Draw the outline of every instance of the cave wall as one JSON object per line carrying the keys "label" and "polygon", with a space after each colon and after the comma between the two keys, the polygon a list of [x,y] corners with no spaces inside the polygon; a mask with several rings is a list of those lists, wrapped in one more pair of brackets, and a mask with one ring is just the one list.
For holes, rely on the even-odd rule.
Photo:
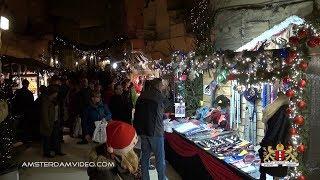
{"label": "cave wall", "polygon": [[213,6],[215,8],[216,14],[214,27],[215,33],[215,47],[217,50],[224,49],[236,50],[262,33],[267,30],[278,24],[290,16],[293,15],[304,17],[313,11],[313,1],[305,1],[289,0],[276,3],[280,1],[272,0],[259,0],[255,1],[251,0],[218,0],[220,1],[212,0]]}

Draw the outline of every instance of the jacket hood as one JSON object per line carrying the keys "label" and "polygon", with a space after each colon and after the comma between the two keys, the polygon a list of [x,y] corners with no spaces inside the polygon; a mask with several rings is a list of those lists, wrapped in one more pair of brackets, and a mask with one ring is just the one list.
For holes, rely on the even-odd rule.
{"label": "jacket hood", "polygon": [[143,92],[142,93],[140,97],[142,99],[146,99],[151,100],[157,103],[162,103],[164,98],[164,97],[160,91],[154,88],[151,88]]}
{"label": "jacket hood", "polygon": [[281,107],[284,105],[288,105],[289,103],[289,98],[284,95],[280,95],[273,103],[269,104],[263,112],[263,117],[262,121],[266,124],[268,121],[279,109]]}

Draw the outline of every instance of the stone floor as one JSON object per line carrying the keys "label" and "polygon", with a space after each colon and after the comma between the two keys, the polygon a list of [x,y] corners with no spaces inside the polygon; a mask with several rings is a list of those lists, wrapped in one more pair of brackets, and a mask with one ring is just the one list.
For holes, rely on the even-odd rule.
{"label": "stone floor", "polygon": [[[28,148],[22,153],[20,154],[18,158],[20,162],[50,161],[66,162],[71,161],[86,161],[90,150],[95,144],[83,145],[78,145],[75,143],[79,140],[68,137],[70,136],[64,136],[65,143],[63,145],[63,152],[68,155],[61,157],[56,157],[52,159],[48,159],[43,157],[41,152],[41,148],[40,144],[32,144],[32,146]],[[24,168],[19,171],[20,177],[21,180],[88,180],[88,177],[86,173],[86,169],[82,168]],[[167,168],[167,175],[169,180],[181,180],[180,176],[176,173],[174,169],[168,163]],[[150,176],[151,180],[157,180],[157,174],[156,170],[150,170]]]}

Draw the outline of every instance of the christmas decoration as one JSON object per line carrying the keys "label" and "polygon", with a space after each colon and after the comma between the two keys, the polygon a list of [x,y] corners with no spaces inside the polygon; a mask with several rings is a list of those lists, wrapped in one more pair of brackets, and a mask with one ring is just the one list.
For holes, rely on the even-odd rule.
{"label": "christmas decoration", "polygon": [[294,90],[291,89],[286,92],[286,96],[290,98],[294,96],[295,94]]}
{"label": "christmas decoration", "polygon": [[287,76],[283,78],[283,83],[286,84],[290,83],[291,80],[289,76]]}
{"label": "christmas decoration", "polygon": [[299,67],[302,71],[306,71],[306,70],[308,67],[308,63],[306,61],[302,61],[299,65]]}
{"label": "christmas decoration", "polygon": [[299,40],[301,39],[297,38],[299,37],[293,36],[289,38],[289,41],[291,45],[295,46],[299,44]]}
{"label": "christmas decoration", "polygon": [[295,128],[291,128],[289,132],[290,132],[290,135],[296,135],[297,133],[297,129]]}
{"label": "christmas decoration", "polygon": [[300,153],[304,153],[305,151],[305,145],[301,144],[297,147],[297,151]]}
{"label": "christmas decoration", "polygon": [[288,56],[285,61],[286,63],[286,64],[290,65],[293,64],[293,63],[297,56],[297,53],[294,51],[290,51]]}
{"label": "christmas decoration", "polygon": [[279,56],[285,59],[287,58],[289,54],[287,49],[283,48],[285,49],[280,49],[279,52]]}
{"label": "christmas decoration", "polygon": [[307,84],[307,83],[306,79],[302,79],[298,82],[298,86],[301,88],[305,88]]}
{"label": "christmas decoration", "polygon": [[301,126],[304,124],[304,117],[300,115],[298,117],[297,115],[294,119],[294,123]]}
{"label": "christmas decoration", "polygon": [[291,108],[287,108],[286,111],[286,112],[288,115],[292,114],[293,110]]}
{"label": "christmas decoration", "polygon": [[234,74],[229,74],[227,79],[230,80],[236,80],[236,75]]}
{"label": "christmas decoration", "polygon": [[318,42],[319,44],[318,39],[319,38],[313,37],[311,38],[309,38],[311,39],[307,41],[307,45],[311,48],[313,48],[317,46],[318,46]]}
{"label": "christmas decoration", "polygon": [[306,180],[307,179],[304,175],[300,175],[297,179],[298,180]]}
{"label": "christmas decoration", "polygon": [[301,109],[305,109],[307,105],[307,104],[304,100],[300,100],[299,102],[298,100],[297,106]]}
{"label": "christmas decoration", "polygon": [[304,28],[300,29],[298,32],[298,36],[300,40],[303,39],[305,39],[308,35],[308,29]]}

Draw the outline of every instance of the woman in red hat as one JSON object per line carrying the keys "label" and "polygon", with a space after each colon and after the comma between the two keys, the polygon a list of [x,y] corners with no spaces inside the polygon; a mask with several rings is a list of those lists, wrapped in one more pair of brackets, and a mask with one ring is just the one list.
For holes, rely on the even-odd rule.
{"label": "woman in red hat", "polygon": [[138,157],[133,149],[136,144],[138,140],[136,132],[132,125],[119,121],[111,121],[106,128],[106,133],[107,137],[106,143],[99,145],[93,149],[90,153],[90,161],[95,163],[96,165],[103,164],[103,167],[89,167],[87,172],[91,180],[102,180],[109,179],[116,180],[120,179],[125,180],[131,180],[138,179],[138,174],[137,176],[139,161]]}

